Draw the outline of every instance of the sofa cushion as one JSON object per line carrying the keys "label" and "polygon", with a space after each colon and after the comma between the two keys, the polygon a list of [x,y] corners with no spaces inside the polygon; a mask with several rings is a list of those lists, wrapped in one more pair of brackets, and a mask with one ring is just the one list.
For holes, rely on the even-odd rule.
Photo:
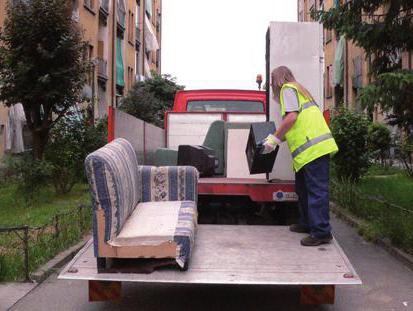
{"label": "sofa cushion", "polygon": [[175,259],[180,267],[184,267],[189,258],[194,242],[195,231],[197,223],[197,212],[195,202],[191,201],[160,201],[156,202],[151,202],[139,203],[125,223],[122,229],[116,237],[108,242],[110,245],[118,247],[127,246],[155,246],[164,247],[165,243],[176,243]]}

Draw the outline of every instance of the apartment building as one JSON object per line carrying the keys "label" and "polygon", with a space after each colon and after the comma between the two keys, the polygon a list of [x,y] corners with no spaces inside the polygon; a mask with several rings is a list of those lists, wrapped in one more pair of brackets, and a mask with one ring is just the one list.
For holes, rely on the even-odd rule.
{"label": "apartment building", "polygon": [[[88,73],[87,82],[82,91],[84,97],[93,103],[93,112],[96,119],[106,116],[108,105],[118,106],[122,97],[126,95],[136,81],[141,81],[151,76],[152,72],[161,73],[161,44],[162,22],[162,0],[70,0],[72,5],[72,18],[83,31],[83,39],[89,43],[83,54],[84,58],[90,60],[94,65],[93,69]],[[8,109],[0,104],[0,156],[4,153],[5,127],[8,117]],[[7,0],[0,0],[0,26],[3,25],[6,15]]]}
{"label": "apartment building", "polygon": [[84,52],[84,57],[92,60],[95,65],[94,70],[90,72],[84,92],[87,97],[93,98],[95,105],[95,117],[101,117],[106,114],[108,105],[117,106],[121,98],[126,94],[136,81],[151,77],[151,72],[160,73],[161,68],[160,57],[161,45],[161,0],[72,0],[73,5],[72,18],[79,22],[80,27],[84,29],[84,38],[88,43],[88,49]]}
{"label": "apartment building", "polygon": [[[355,45],[352,41],[346,40],[338,35],[335,31],[324,29],[324,36],[325,67],[324,80],[324,101],[325,107],[334,108],[342,104],[355,106],[355,100],[360,90],[365,86],[371,82],[368,74],[370,61],[363,50]],[[322,9],[327,10],[346,1],[344,0],[298,0],[298,20],[301,22],[313,21],[310,11],[314,8],[318,10]],[[412,69],[413,56],[411,52],[402,52],[398,60],[403,68]],[[382,121],[383,116],[378,110],[373,115],[374,120]]]}

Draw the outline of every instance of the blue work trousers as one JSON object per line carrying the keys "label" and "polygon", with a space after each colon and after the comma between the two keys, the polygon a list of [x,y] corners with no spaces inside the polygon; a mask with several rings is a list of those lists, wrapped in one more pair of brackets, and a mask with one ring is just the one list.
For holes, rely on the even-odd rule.
{"label": "blue work trousers", "polygon": [[300,218],[300,224],[310,229],[311,236],[318,238],[322,238],[331,234],[331,227],[329,221],[329,155],[325,155],[312,161],[300,169],[296,174],[295,182],[296,192],[299,198]]}

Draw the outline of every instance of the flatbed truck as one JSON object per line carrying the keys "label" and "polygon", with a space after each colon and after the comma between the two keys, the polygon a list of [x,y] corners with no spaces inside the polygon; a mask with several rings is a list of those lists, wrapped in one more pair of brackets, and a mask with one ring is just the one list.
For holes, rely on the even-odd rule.
{"label": "flatbed truck", "polygon": [[[93,254],[93,242],[89,241],[84,247],[60,273],[59,279],[76,280],[84,280],[89,282],[89,301],[120,299],[122,282],[161,284],[208,284],[245,285],[263,285],[276,286],[280,285],[301,286],[301,304],[334,304],[335,285],[361,285],[361,280],[335,238],[331,243],[317,247],[300,247],[300,239],[305,235],[290,232],[287,226],[200,224],[198,228],[193,252],[188,270],[184,272],[171,269],[161,269],[149,274],[133,273],[98,273],[96,267],[96,259]],[[316,23],[281,23],[275,22],[270,24],[267,36],[267,81],[269,81],[269,71],[279,65],[288,65],[303,84],[307,86],[319,103],[322,103],[323,79],[322,27]],[[297,203],[290,155],[286,146],[281,146],[273,171],[266,176],[222,177],[201,178],[198,186],[199,196],[213,196],[218,202],[233,197],[248,196],[253,202],[276,205],[281,202]],[[166,146],[175,148],[180,144],[200,144],[206,132],[205,128],[216,118],[243,123],[271,120],[278,124],[280,120],[277,106],[269,95],[268,88],[264,98],[262,92],[256,94],[264,105],[262,111],[239,112],[217,111],[201,111],[198,105],[195,111],[190,111],[182,105],[165,116]],[[185,136],[181,129],[197,123],[202,130]],[[205,100],[205,92],[200,98]],[[207,100],[217,99],[211,97]]]}

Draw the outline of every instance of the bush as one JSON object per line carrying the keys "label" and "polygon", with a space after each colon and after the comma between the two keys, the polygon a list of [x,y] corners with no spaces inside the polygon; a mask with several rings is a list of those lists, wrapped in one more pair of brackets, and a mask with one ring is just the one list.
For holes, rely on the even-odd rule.
{"label": "bush", "polygon": [[390,147],[391,141],[391,133],[389,129],[383,124],[379,123],[371,123],[368,129],[368,146],[369,152],[382,162],[380,163],[385,165],[385,159]]}
{"label": "bush", "polygon": [[52,130],[50,134],[50,140],[45,151],[45,158],[52,166],[52,176],[53,184],[57,193],[66,193],[70,191],[76,182],[85,181],[83,163],[86,156],[91,152],[99,148],[105,144],[107,140],[107,119],[102,119],[95,127],[82,113],[76,113],[68,115],[59,121]]}
{"label": "bush", "polygon": [[16,194],[18,196],[23,196],[26,205],[31,205],[35,197],[35,195],[41,189],[49,183],[52,172],[52,166],[47,161],[41,160],[34,160],[31,152],[19,155],[9,156],[5,157],[5,176],[7,176],[8,180],[17,183]]}
{"label": "bush", "polygon": [[339,148],[338,152],[333,159],[335,170],[338,178],[342,180],[344,179],[354,182],[358,181],[362,175],[366,172],[370,164],[370,157],[367,146],[367,142],[369,121],[367,119],[364,115],[357,112],[345,109],[342,109],[333,116],[331,124],[331,129],[334,137]]}

